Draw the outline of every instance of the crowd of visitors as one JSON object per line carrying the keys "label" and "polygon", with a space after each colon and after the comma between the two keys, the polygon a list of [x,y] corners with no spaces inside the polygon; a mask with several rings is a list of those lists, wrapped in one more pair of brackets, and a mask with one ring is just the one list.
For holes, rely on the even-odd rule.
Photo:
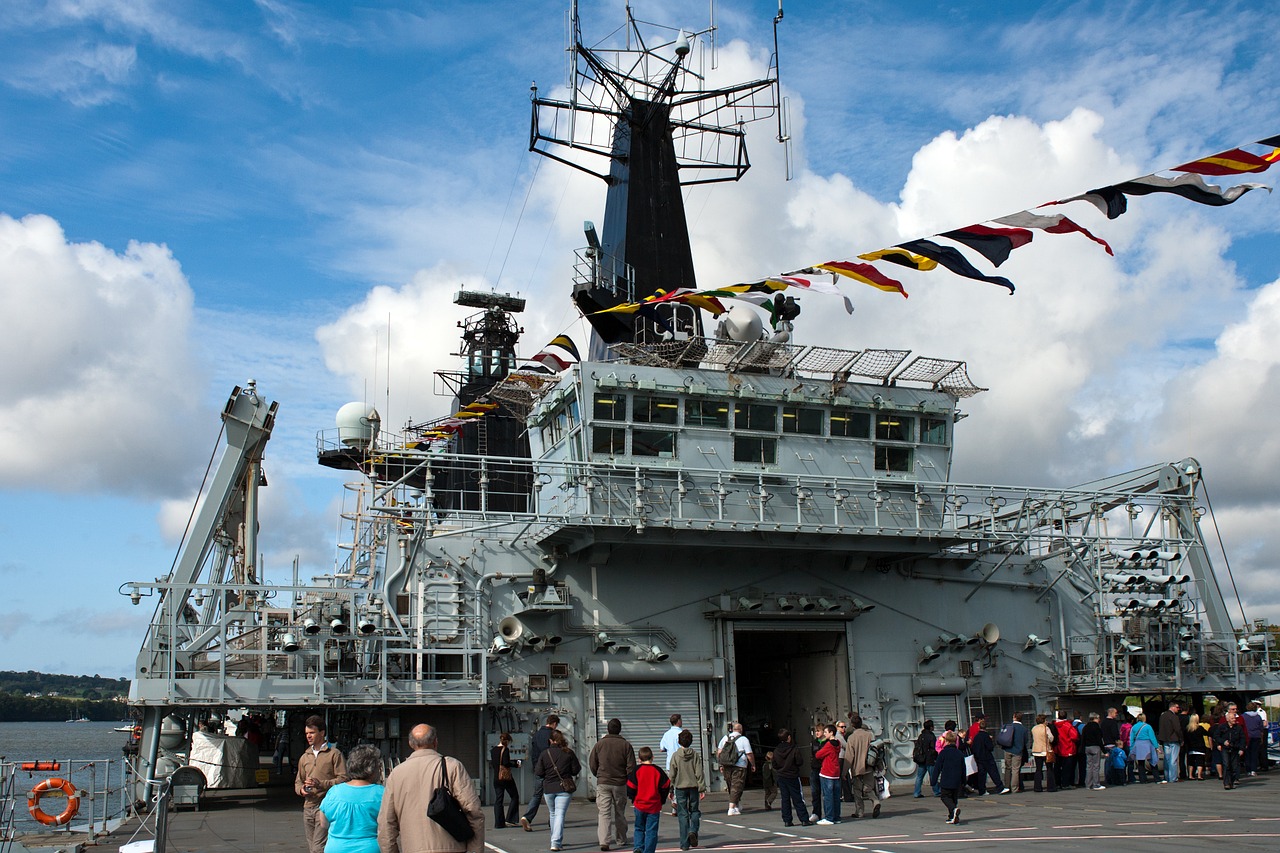
{"label": "crowd of visitors", "polygon": [[1241,777],[1254,776],[1264,767],[1267,720],[1258,702],[1251,703],[1243,715],[1234,701],[1213,707],[1203,720],[1198,714],[1183,715],[1181,703],[1172,701],[1152,726],[1145,713],[1132,714],[1108,707],[1105,715],[1090,711],[1083,719],[1066,710],[1038,715],[1028,731],[1020,711],[995,735],[994,743],[1004,751],[1004,777],[998,775],[990,731],[981,713],[962,735],[955,720],[946,721],[941,737],[936,733],[934,720],[926,720],[912,752],[916,770],[913,796],[920,799],[926,776],[934,793],[947,806],[947,823],[959,823],[958,799],[968,795],[1024,793],[1023,764],[1032,766],[1032,791],[1038,793],[1080,788],[1096,791],[1119,785],[1219,779],[1227,790],[1233,789]]}
{"label": "crowd of visitors", "polygon": [[[1066,710],[1038,715],[1029,727],[1019,711],[996,732],[981,712],[963,733],[956,720],[946,720],[940,735],[927,719],[911,751],[916,768],[913,797],[924,798],[926,783],[946,809],[946,823],[958,825],[964,797],[1024,793],[1024,766],[1029,767],[1033,793],[1082,788],[1100,792],[1110,786],[1218,779],[1227,791],[1266,768],[1266,716],[1257,702],[1242,713],[1234,701],[1213,707],[1202,717],[1172,700],[1155,721],[1115,708],[1078,716]],[[484,819],[473,783],[461,763],[438,752],[435,728],[419,724],[408,735],[413,754],[384,779],[384,759],[376,747],[359,744],[346,757],[327,740],[323,718],[310,716],[304,725],[308,748],[298,760],[295,789],[304,802],[304,828],[310,853],[395,853],[424,850],[440,853],[478,853],[484,847]],[[636,751],[622,735],[622,721],[613,718],[590,752],[586,766],[595,777],[600,851],[631,845],[633,853],[655,853],[664,806],[673,806],[681,851],[697,847],[708,776],[701,751],[693,748],[694,736],[675,714],[657,752],[645,745]],[[812,809],[806,804],[801,782],[807,757],[791,731],[777,729],[775,746],[764,753],[762,772],[765,810],[778,800],[784,826],[840,824],[842,803],[850,804],[853,818],[878,818],[888,791],[884,776],[884,746],[856,713],[846,721],[816,726],[809,747]],[[534,795],[518,823],[529,832],[542,802],[549,808],[550,851],[562,850],[565,821],[583,766],[552,713],[530,739],[529,758],[536,781]],[[756,754],[740,723],[733,723],[716,745],[713,759],[725,778],[729,794],[728,816],[739,815],[748,772],[756,769]],[[494,827],[500,829],[516,824],[519,796],[512,771],[523,763],[512,755],[510,733],[503,732],[489,756],[494,792]],[[628,833],[625,800],[632,802],[632,830]]]}

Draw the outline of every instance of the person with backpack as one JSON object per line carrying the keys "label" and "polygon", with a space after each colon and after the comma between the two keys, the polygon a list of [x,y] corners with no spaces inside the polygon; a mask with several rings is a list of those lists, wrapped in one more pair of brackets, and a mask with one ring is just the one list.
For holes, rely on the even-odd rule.
{"label": "person with backpack", "polygon": [[729,732],[722,738],[717,747],[717,762],[725,778],[729,793],[728,816],[741,815],[739,805],[749,772],[755,769],[754,754],[750,743],[743,733],[743,725],[739,722],[734,722],[731,726]]}
{"label": "person with backpack", "polygon": [[1020,794],[1026,791],[1021,776],[1021,769],[1027,758],[1027,730],[1022,721],[1022,711],[1015,711],[1010,722],[1001,728],[996,737],[996,742],[1003,750],[1005,754],[1003,781],[1003,792],[1015,791]]}
{"label": "person with backpack", "polygon": [[882,806],[876,797],[873,777],[879,761],[879,750],[872,747],[873,735],[870,729],[864,726],[861,716],[855,713],[851,719],[852,730],[847,733],[844,755],[844,764],[847,768],[852,782],[853,802],[855,810],[855,817],[860,818],[865,816],[864,802],[870,802],[872,806],[871,818],[879,818]]}
{"label": "person with backpack", "polygon": [[986,783],[988,776],[996,788],[996,793],[1007,794],[1011,792],[1007,786],[1003,786],[994,754],[995,742],[985,726],[981,724],[972,737],[970,747],[977,764],[978,770],[974,777],[970,777],[970,783],[976,785],[978,797],[989,794]]}
{"label": "person with backpack", "polygon": [[936,735],[934,731],[934,721],[930,719],[924,721],[923,730],[914,743],[912,757],[913,761],[916,765],[916,772],[914,786],[914,798],[922,798],[922,783],[927,773],[931,776],[931,788],[933,784],[931,768],[936,764],[937,753],[935,749]]}

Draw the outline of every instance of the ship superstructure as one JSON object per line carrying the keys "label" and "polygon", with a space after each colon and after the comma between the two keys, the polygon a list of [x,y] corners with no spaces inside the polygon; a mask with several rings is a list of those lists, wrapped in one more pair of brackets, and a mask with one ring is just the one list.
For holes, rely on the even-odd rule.
{"label": "ship superstructure", "polygon": [[[514,297],[472,294],[458,301],[483,312],[463,322],[463,369],[450,384],[459,410],[482,413],[435,422],[388,431],[368,404],[345,406],[337,431],[319,437],[320,462],[354,473],[343,512],[350,528],[337,570],[285,586],[264,584],[253,564],[262,458],[276,409],[252,384],[234,389],[223,412],[228,445],[176,568],[163,580],[125,584],[126,595],[159,597],[131,697],[146,713],[142,758],[147,779],[182,761],[163,720],[235,708],[329,715],[331,738],[344,746],[366,740],[399,758],[410,726],[429,720],[474,776],[486,777],[485,748],[501,730],[513,732],[517,755],[544,714],[555,711],[575,748],[586,751],[616,715],[633,745],[656,747],[671,713],[680,713],[708,760],[726,724],[737,719],[763,744],[781,726],[797,731],[857,712],[889,743],[890,771],[909,776],[911,745],[924,718],[967,720],[980,709],[993,721],[1059,706],[1081,712],[1137,699],[1280,692],[1280,660],[1270,634],[1232,621],[1201,530],[1200,465],[1193,459],[1156,465],[1068,489],[958,483],[950,477],[953,448],[963,432],[961,402],[980,391],[959,360],[890,349],[818,347],[730,324],[713,336],[675,314],[627,325],[599,319],[599,351],[557,374],[517,369]],[[617,241],[589,244],[579,258],[598,264],[575,298],[593,311],[625,298],[598,284],[601,257],[613,253],[609,280],[644,284]],[[680,36],[666,43],[668,68],[679,67]],[[629,193],[647,191],[633,172]]]}

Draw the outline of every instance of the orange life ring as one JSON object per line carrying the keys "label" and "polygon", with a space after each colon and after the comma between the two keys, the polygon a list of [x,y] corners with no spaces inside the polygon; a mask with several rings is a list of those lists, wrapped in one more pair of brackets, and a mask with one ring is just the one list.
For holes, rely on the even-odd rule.
{"label": "orange life ring", "polygon": [[[27,804],[31,816],[41,824],[51,826],[60,826],[69,822],[78,812],[80,801],[80,794],[70,780],[55,777],[42,781],[35,786],[28,796]],[[55,789],[61,791],[67,797],[67,806],[61,813],[55,816],[47,814],[40,807],[40,799],[47,793]]]}

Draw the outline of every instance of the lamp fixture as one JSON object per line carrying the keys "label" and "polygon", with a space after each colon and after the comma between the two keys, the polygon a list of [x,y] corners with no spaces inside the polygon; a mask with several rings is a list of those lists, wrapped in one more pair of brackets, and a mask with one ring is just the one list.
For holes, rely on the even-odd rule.
{"label": "lamp fixture", "polygon": [[937,659],[941,654],[931,646],[927,645],[922,648],[922,653],[919,663],[925,664]]}
{"label": "lamp fixture", "polygon": [[314,635],[318,633],[320,629],[320,626],[314,618],[309,617],[303,620],[303,629],[305,634],[310,635]]}
{"label": "lamp fixture", "polygon": [[616,641],[609,637],[607,633],[603,632],[598,632],[594,638],[594,645],[596,650],[605,650],[610,649],[616,646]]}
{"label": "lamp fixture", "polygon": [[817,606],[822,610],[828,612],[835,612],[841,609],[840,603],[824,597],[819,597],[816,601]]}
{"label": "lamp fixture", "polygon": [[1031,650],[1031,649],[1041,645],[1046,645],[1051,642],[1051,638],[1041,638],[1034,634],[1028,634],[1026,642],[1024,646],[1024,650]]}
{"label": "lamp fixture", "polygon": [[1142,651],[1144,647],[1136,644],[1125,638],[1121,638],[1119,645],[1122,650],[1127,653],[1133,653]]}
{"label": "lamp fixture", "polygon": [[1241,637],[1238,642],[1238,651],[1242,653],[1250,652],[1253,650],[1250,645],[1247,638]]}
{"label": "lamp fixture", "polygon": [[1182,650],[1179,654],[1179,659],[1184,663],[1190,663],[1194,661],[1194,656],[1190,652],[1186,650]]}
{"label": "lamp fixture", "polygon": [[656,645],[642,649],[640,657],[645,661],[652,663],[656,663],[663,662],[669,659],[669,654]]}
{"label": "lamp fixture", "polygon": [[750,598],[746,596],[742,596],[737,599],[739,609],[747,611],[757,611],[761,609],[763,605],[762,600]]}
{"label": "lamp fixture", "polygon": [[300,646],[294,634],[290,632],[286,632],[281,639],[281,645],[284,652],[292,653],[298,651]]}
{"label": "lamp fixture", "polygon": [[357,623],[357,629],[360,634],[365,635],[371,635],[377,631],[377,624],[373,621],[367,618],[360,618]]}
{"label": "lamp fixture", "polygon": [[347,633],[348,628],[342,617],[336,617],[329,622],[332,633],[340,635]]}
{"label": "lamp fixture", "polygon": [[816,606],[816,602],[806,597],[800,597],[798,600],[798,604],[801,610],[805,612],[810,612],[814,610]]}
{"label": "lamp fixture", "polygon": [[491,643],[490,650],[494,653],[501,655],[509,654],[513,651],[513,647],[500,635],[495,635]]}
{"label": "lamp fixture", "polygon": [[793,599],[786,596],[781,596],[777,599],[778,609],[783,612],[788,612],[794,609],[795,603]]}

